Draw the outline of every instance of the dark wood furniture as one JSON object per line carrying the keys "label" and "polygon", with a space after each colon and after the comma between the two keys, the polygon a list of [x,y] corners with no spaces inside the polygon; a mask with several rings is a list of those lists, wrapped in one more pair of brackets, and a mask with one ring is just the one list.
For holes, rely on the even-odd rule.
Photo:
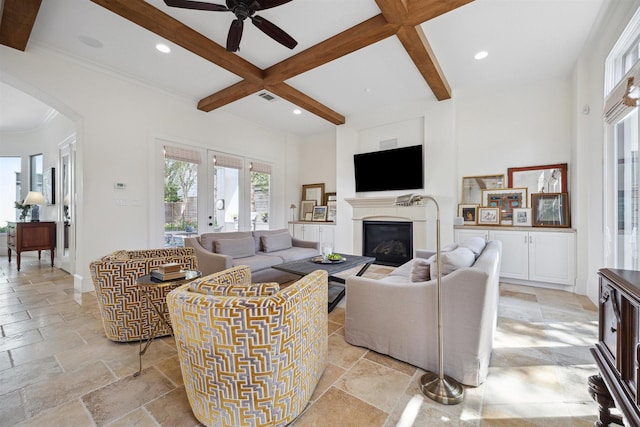
{"label": "dark wood furniture", "polygon": [[599,405],[599,420],[595,426],[607,426],[611,423],[622,424],[620,417],[611,414],[610,409],[616,405],[629,425],[640,426],[640,271],[603,268],[599,270],[599,308],[598,341],[591,351],[600,370],[600,375],[590,377],[588,381],[590,394]]}
{"label": "dark wood furniture", "polygon": [[27,251],[38,251],[38,258],[41,259],[41,250],[49,250],[51,258],[51,266],[54,267],[54,258],[56,243],[56,223],[52,221],[44,221],[40,222],[8,222],[7,242],[8,252],[8,261],[11,262],[11,258],[12,250],[16,252],[17,264],[17,270],[20,271],[21,253]]}
{"label": "dark wood furniture", "polygon": [[362,265],[361,269],[356,274],[356,276],[362,276],[373,262],[377,259],[374,257],[350,255],[341,254],[342,260],[338,262],[332,262],[328,261],[322,262],[317,262],[322,256],[316,256],[297,261],[287,262],[272,266],[272,268],[301,276],[304,276],[316,270],[321,269],[327,271],[328,275],[328,311],[331,312],[338,304],[345,294],[345,279],[333,275],[355,267]]}

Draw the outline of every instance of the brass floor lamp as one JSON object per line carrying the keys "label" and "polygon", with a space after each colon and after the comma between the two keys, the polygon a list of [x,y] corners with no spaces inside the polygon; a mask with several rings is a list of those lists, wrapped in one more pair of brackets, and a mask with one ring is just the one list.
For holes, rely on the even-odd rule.
{"label": "brass floor lamp", "polygon": [[456,380],[444,374],[442,310],[442,286],[441,263],[440,221],[440,210],[437,201],[431,196],[421,196],[421,198],[427,199],[433,202],[436,208],[436,254],[437,276],[437,305],[438,327],[438,345],[439,367],[438,373],[427,371],[420,379],[421,392],[431,399],[443,404],[452,405],[462,402],[464,395],[464,389]]}

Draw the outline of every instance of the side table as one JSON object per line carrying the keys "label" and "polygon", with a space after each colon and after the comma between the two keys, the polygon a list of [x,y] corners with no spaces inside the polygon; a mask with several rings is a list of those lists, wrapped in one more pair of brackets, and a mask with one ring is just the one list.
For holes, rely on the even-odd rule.
{"label": "side table", "polygon": [[[163,281],[158,280],[154,278],[149,274],[139,277],[136,282],[140,296],[140,314],[145,310],[142,306],[144,300],[147,310],[151,310],[152,316],[154,313],[157,318],[152,330],[147,323],[147,330],[151,331],[144,346],[142,344],[143,338],[141,337],[139,343],[139,370],[132,375],[136,377],[140,375],[142,368],[142,358],[156,336],[158,328],[163,324],[173,331],[168,318],[167,305],[164,299],[159,303],[154,303],[151,298],[151,294],[154,289],[161,288],[174,288],[197,278],[201,276],[201,272],[197,270],[186,270],[186,276],[182,279]],[[146,322],[151,322],[150,317],[145,315]]]}

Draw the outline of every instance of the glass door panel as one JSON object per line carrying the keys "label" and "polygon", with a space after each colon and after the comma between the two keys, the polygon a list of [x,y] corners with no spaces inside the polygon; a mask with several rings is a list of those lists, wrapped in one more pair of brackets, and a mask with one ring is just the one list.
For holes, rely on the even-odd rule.
{"label": "glass door panel", "polygon": [[242,196],[242,180],[243,159],[225,154],[210,152],[208,165],[212,165],[209,172],[210,196],[210,212],[207,217],[209,221],[209,226],[213,232],[224,232],[244,230],[243,223],[242,209],[243,205]]}
{"label": "glass door panel", "polygon": [[164,228],[164,247],[179,247],[184,246],[184,237],[198,235],[198,163],[184,160],[177,160],[170,158],[165,158],[164,169],[164,211],[165,215]]}
{"label": "glass door panel", "polygon": [[624,119],[614,125],[614,136],[617,164],[616,178],[617,198],[616,208],[617,228],[615,247],[615,263],[617,268],[637,270],[640,266],[638,255],[638,211],[639,207],[638,192],[638,184],[640,180],[638,165],[638,131],[639,127],[638,118],[638,109],[636,109]]}

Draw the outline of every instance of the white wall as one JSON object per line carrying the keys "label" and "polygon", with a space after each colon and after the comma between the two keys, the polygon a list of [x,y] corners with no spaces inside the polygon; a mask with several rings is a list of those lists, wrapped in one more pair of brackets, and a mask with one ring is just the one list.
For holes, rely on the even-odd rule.
{"label": "white wall", "polygon": [[[297,181],[297,170],[286,163],[288,150],[298,139],[283,132],[261,127],[220,111],[205,113],[195,109],[195,101],[178,98],[152,89],[141,84],[88,67],[68,58],[37,48],[30,48],[24,53],[0,45],[0,79],[46,102],[73,120],[77,133],[77,178],[78,182],[77,237],[77,275],[81,276],[76,288],[92,289],[87,268],[90,261],[117,249],[131,249],[158,246],[162,229],[153,234],[148,222],[162,223],[162,199],[154,196],[157,192],[154,186],[162,184],[148,178],[154,176],[155,142],[157,138],[179,141],[274,163],[272,214],[275,226],[284,226],[289,212],[287,203],[294,197],[287,194],[290,187],[285,182]],[[118,198],[139,201],[139,205],[115,206],[113,182],[126,182],[127,188]]]}
{"label": "white wall", "polygon": [[[299,158],[297,161],[299,177],[301,184],[297,190],[301,197],[301,185],[306,184],[325,183],[325,192],[336,192],[336,142],[335,132],[330,132],[304,137],[299,148]],[[299,213],[300,197],[294,202],[298,208]]]}

